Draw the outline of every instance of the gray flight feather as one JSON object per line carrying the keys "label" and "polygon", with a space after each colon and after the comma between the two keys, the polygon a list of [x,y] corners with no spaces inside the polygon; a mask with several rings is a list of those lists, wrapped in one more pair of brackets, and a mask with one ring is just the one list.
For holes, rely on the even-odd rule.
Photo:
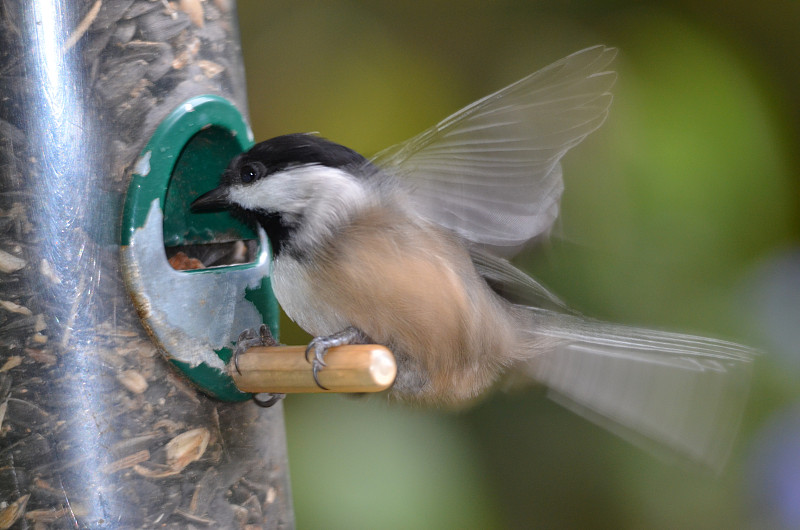
{"label": "gray flight feather", "polygon": [[428,219],[454,231],[466,239],[506,257],[514,254],[532,238],[549,231],[558,214],[563,185],[559,161],[564,154],[602,124],[606,117],[612,100],[611,90],[617,75],[606,69],[616,54],[616,49],[596,46],[575,53],[525,78],[466,107],[410,140],[380,152],[372,161],[395,175],[407,185],[419,213]]}

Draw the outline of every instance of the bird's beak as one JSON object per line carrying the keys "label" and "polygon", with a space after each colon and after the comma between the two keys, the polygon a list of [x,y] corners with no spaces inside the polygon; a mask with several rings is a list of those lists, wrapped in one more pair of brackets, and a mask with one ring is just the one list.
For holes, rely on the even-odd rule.
{"label": "bird's beak", "polygon": [[193,213],[208,212],[218,211],[226,208],[230,206],[228,199],[228,193],[227,188],[219,187],[202,195],[193,201],[190,208]]}

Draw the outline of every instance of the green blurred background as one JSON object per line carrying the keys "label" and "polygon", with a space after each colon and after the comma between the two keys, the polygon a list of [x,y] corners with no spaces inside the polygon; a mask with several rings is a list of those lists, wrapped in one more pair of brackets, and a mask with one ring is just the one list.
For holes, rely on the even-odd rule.
{"label": "green blurred background", "polygon": [[[289,132],[314,131],[368,155],[413,135],[474,100],[579,49],[598,43],[619,47],[614,105],[605,125],[564,158],[565,192],[558,239],[519,261],[581,312],[602,319],[738,339],[769,351],[757,364],[751,398],[732,460],[720,476],[657,459],[552,403],[541,388],[491,397],[470,410],[457,413],[407,408],[375,398],[355,399],[339,396],[291,396],[285,405],[296,517],[299,529],[420,528],[754,528],[800,526],[800,190],[800,2],[684,1],[539,1],[328,2],[241,0],[238,5],[252,121],[257,140]],[[308,338],[284,318],[282,341],[304,343]]]}

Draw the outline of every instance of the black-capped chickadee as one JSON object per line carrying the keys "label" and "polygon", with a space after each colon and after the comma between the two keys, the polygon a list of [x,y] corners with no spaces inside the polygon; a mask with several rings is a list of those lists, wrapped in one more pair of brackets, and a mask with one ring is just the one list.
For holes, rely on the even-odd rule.
{"label": "black-capped chickadee", "polygon": [[385,344],[397,356],[398,376],[389,394],[405,400],[443,404],[468,402],[509,375],[544,383],[568,405],[607,426],[657,442],[713,466],[722,462],[729,451],[748,384],[752,352],[743,346],[711,339],[635,328],[595,321],[574,313],[544,287],[506,260],[536,237],[547,234],[557,216],[563,187],[560,158],[604,122],[616,73],[606,70],[617,51],[599,45],[576,53],[470,105],[421,134],[368,160],[349,148],[311,134],[290,134],[263,141],[231,161],[218,187],[193,202],[194,211],[226,208],[267,231],[275,261],[270,282],[286,314],[313,336],[314,371],[323,369],[325,350],[337,344],[363,342]]}

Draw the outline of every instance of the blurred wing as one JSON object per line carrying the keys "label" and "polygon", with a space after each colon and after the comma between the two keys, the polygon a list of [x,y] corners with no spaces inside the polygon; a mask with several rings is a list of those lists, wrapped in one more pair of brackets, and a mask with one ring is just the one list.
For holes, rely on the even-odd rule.
{"label": "blurred wing", "polygon": [[476,271],[487,283],[494,292],[510,302],[515,304],[553,310],[557,312],[574,313],[565,303],[541,284],[506,260],[485,252],[476,248],[470,248],[469,253]]}
{"label": "blurred wing", "polygon": [[533,359],[528,366],[529,375],[548,386],[554,399],[592,420],[634,442],[649,442],[650,447],[664,447],[719,470],[729,454],[739,423],[748,389],[754,351],[734,343],[687,335],[655,331],[585,320],[579,317],[537,312],[540,326],[535,333],[555,339],[560,346]]}
{"label": "blurred wing", "polygon": [[613,96],[609,93],[617,74],[605,70],[616,54],[616,49],[596,46],[575,53],[521,80],[468,106],[412,139],[379,153],[372,161],[398,176],[409,185],[412,196],[422,215],[472,241],[507,256],[515,252],[530,239],[549,230],[557,216],[563,186],[559,161],[565,153],[603,123]]}

